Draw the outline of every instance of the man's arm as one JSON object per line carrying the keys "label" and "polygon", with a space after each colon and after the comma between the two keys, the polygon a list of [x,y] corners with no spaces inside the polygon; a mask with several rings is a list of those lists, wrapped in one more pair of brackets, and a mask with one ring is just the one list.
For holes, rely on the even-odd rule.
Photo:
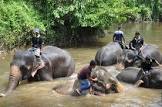
{"label": "man's arm", "polygon": [[130,48],[134,50],[136,49],[133,47],[133,45],[132,40],[130,43]]}
{"label": "man's arm", "polygon": [[116,37],[114,32],[113,38],[113,42],[115,42],[115,37]]}
{"label": "man's arm", "polygon": [[161,66],[159,62],[155,59],[152,59],[153,63],[154,62],[159,66]]}
{"label": "man's arm", "polygon": [[34,46],[35,38],[33,36],[31,39],[31,44],[33,48]]}
{"label": "man's arm", "polygon": [[122,33],[122,38],[125,45],[125,39],[123,34]]}
{"label": "man's arm", "polygon": [[40,39],[39,43],[40,47],[41,50],[43,44],[43,40],[40,36],[39,40]]}
{"label": "man's arm", "polygon": [[144,45],[144,39],[142,37],[141,44]]}

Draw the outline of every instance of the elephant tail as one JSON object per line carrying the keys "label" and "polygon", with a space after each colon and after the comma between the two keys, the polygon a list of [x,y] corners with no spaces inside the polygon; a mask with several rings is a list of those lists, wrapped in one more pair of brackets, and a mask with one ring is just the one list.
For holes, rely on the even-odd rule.
{"label": "elephant tail", "polygon": [[99,49],[96,54],[95,59],[95,60],[97,63],[97,65],[101,65],[100,59],[101,57],[100,58],[101,50],[103,49]]}
{"label": "elephant tail", "polygon": [[104,64],[104,60],[102,59],[104,59],[105,47],[104,47],[102,48],[98,51],[96,56],[95,59],[97,63],[97,65],[102,66],[106,65]]}

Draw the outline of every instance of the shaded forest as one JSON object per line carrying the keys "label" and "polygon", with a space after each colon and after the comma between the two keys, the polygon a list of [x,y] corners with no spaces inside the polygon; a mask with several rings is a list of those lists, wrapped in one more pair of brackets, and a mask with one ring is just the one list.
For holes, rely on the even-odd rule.
{"label": "shaded forest", "polygon": [[162,0],[0,0],[0,49],[4,48],[9,50],[18,47],[23,46],[30,45],[30,41],[32,34],[34,28],[41,28],[41,34],[44,38],[46,44],[68,47],[77,46],[84,43],[96,41],[100,37],[104,35],[103,30],[108,28],[115,24],[119,25],[123,23],[132,22],[155,21],[162,21]]}

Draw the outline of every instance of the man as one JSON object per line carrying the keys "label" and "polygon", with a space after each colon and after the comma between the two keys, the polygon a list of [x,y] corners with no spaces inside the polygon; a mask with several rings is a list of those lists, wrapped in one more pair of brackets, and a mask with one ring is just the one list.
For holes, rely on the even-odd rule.
{"label": "man", "polygon": [[80,96],[82,93],[82,91],[90,89],[90,85],[91,87],[90,82],[91,81],[96,81],[96,78],[92,79],[91,76],[92,68],[93,70],[96,66],[96,61],[92,60],[91,60],[89,65],[82,68],[78,74],[78,79],[80,83],[80,85],[79,89],[76,89],[76,91]]}
{"label": "man", "polygon": [[40,32],[38,28],[36,28],[33,30],[34,36],[32,38],[32,49],[36,58],[36,62],[37,61],[35,68],[34,66],[34,70],[33,70],[31,75],[32,75],[33,78],[34,76],[34,75],[38,72],[36,71],[44,67],[45,65],[42,59],[41,58],[41,50],[43,42],[42,38],[40,36]]}
{"label": "man", "polygon": [[125,43],[125,39],[123,33],[123,31],[119,30],[122,28],[120,27],[119,26],[117,32],[116,30],[113,36],[113,42],[118,42],[122,49],[124,49],[123,43],[124,45]]}
{"label": "man", "polygon": [[145,87],[149,87],[151,76],[151,70],[154,63],[160,66],[160,65],[157,60],[154,59],[149,56],[146,56],[146,57],[141,64],[141,69],[138,74],[137,77],[136,81],[137,79],[136,85],[138,86],[142,84],[143,82]]}
{"label": "man", "polygon": [[136,32],[134,37],[132,41],[129,43],[129,47],[130,49],[136,51],[139,55],[140,50],[144,43],[144,39],[141,37],[139,32]]}

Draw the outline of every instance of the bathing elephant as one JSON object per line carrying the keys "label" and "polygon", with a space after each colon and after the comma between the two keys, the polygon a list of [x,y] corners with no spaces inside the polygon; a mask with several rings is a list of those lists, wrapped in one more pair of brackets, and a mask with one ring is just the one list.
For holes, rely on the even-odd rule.
{"label": "bathing elephant", "polygon": [[[146,44],[146,46],[145,44],[141,50],[140,54],[139,55],[140,57],[137,56],[137,53],[129,49],[127,49],[123,50],[123,63],[125,67],[125,68],[131,66],[135,66],[139,67],[141,65],[142,59],[146,57],[147,56],[149,56],[153,58],[159,62],[161,65],[162,61],[162,56],[159,50],[158,46],[154,45]],[[154,66],[156,66],[155,63]]]}
{"label": "bathing elephant", "polygon": [[[136,79],[139,73],[140,69],[141,68],[133,67],[129,67],[125,69],[120,73],[116,76],[118,80],[129,83],[134,84],[136,83],[137,79]],[[151,69],[151,75],[150,73],[151,78],[149,83],[150,83],[148,87],[146,88],[153,88],[162,89],[162,68],[158,67],[153,67],[152,71]],[[140,85],[143,87],[146,87],[145,84]]]}
{"label": "bathing elephant", "polygon": [[[91,84],[92,94],[97,95],[107,94],[112,93],[119,93],[123,91],[124,91],[124,86],[113,76],[115,75],[119,72],[115,70],[117,69],[108,68],[99,66],[96,67],[96,68],[92,70],[91,75],[92,79],[93,77],[97,77],[97,82],[91,82]],[[75,96],[79,96],[77,92],[75,90],[80,87],[80,79],[79,81],[76,77],[76,79],[73,86],[73,90],[71,94],[71,95]],[[86,95],[88,93],[87,89],[86,91],[83,91],[82,95]],[[110,88],[106,88],[106,84],[111,84],[111,87]]]}
{"label": "bathing elephant", "polygon": [[38,70],[35,76],[33,78],[31,75],[32,70],[36,62],[36,59],[34,54],[30,51],[17,51],[13,57],[13,59],[10,65],[10,72],[8,85],[6,90],[5,93],[0,95],[1,96],[5,96],[11,93],[18,85],[21,80],[36,81],[50,81],[56,78],[60,77],[64,77],[69,76],[73,73],[75,69],[75,65],[73,60],[69,53],[66,51],[62,49],[52,46],[47,46],[42,49],[42,53],[41,55],[42,59],[45,63],[45,67],[42,67],[44,68]]}
{"label": "bathing elephant", "polygon": [[96,54],[95,59],[97,63],[97,65],[105,66],[114,65],[112,64],[117,64],[117,63],[122,61],[122,52],[123,52],[121,47],[120,46],[117,42],[112,42],[110,43],[98,50]]}

